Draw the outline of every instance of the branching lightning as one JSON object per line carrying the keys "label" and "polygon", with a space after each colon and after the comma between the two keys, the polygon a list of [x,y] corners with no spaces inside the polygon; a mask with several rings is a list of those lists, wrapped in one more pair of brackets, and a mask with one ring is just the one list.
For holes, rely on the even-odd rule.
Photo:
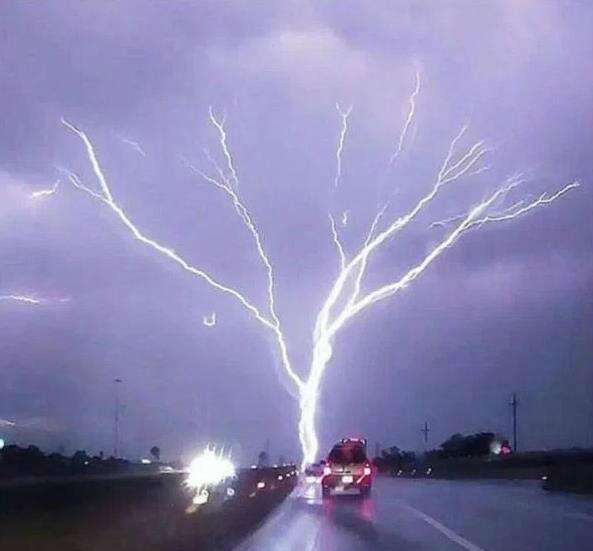
{"label": "branching lightning", "polygon": [[[110,208],[135,238],[180,266],[186,271],[203,280],[214,288],[233,297],[244,307],[264,326],[272,331],[276,338],[279,346],[283,365],[288,375],[299,391],[303,384],[302,380],[292,368],[288,355],[287,347],[274,308],[273,297],[269,305],[272,319],[263,314],[254,304],[241,293],[234,288],[221,283],[204,270],[191,264],[175,251],[146,236],[131,219],[119,204],[115,201],[105,175],[98,160],[94,147],[86,133],[62,118],[62,124],[80,138],[84,145],[94,173],[101,187],[101,193],[97,192],[82,184],[80,180],[73,172],[63,169],[67,174],[70,182],[77,188],[97,199]],[[248,226],[249,214],[238,198],[237,194],[229,186],[225,186],[219,182],[223,189],[232,197],[236,208]],[[217,128],[222,125],[212,116],[212,122]],[[249,230],[256,233],[255,226],[251,225]]]}
{"label": "branching lightning", "polygon": [[457,181],[471,173],[481,171],[476,166],[480,159],[489,151],[482,141],[475,142],[454,160],[456,147],[468,129],[466,124],[453,139],[432,188],[416,204],[410,211],[394,220],[387,228],[375,235],[376,229],[386,211],[388,204],[376,215],[369,232],[361,248],[341,270],[318,314],[313,334],[313,350],[310,370],[300,401],[301,413],[299,432],[304,454],[303,464],[312,463],[317,457],[319,446],[315,428],[315,417],[321,379],[332,356],[334,338],[347,322],[372,304],[396,294],[415,280],[450,246],[465,232],[474,227],[489,222],[511,220],[538,207],[552,202],[567,192],[577,187],[579,183],[572,183],[550,196],[544,195],[524,206],[515,204],[516,209],[501,216],[484,215],[488,209],[513,189],[525,181],[521,174],[512,176],[492,195],[471,209],[463,217],[455,217],[460,221],[453,231],[425,256],[423,260],[398,279],[360,297],[362,280],[365,273],[370,255],[379,247],[414,221],[434,200],[444,185]]}
{"label": "branching lightning", "polygon": [[37,199],[53,195],[57,192],[61,182],[58,178],[50,188],[40,190],[33,192],[28,197],[32,199]]}
{"label": "branching lightning", "polygon": [[392,165],[399,155],[401,154],[406,136],[411,125],[416,111],[416,99],[420,91],[421,82],[420,79],[420,74],[417,70],[416,75],[416,85],[409,99],[409,111],[401,133],[400,134],[396,150],[394,152],[390,158],[389,164]]}
{"label": "branching lightning", "polygon": [[342,171],[342,154],[346,136],[348,129],[348,119],[352,111],[353,106],[351,105],[345,112],[341,107],[339,103],[336,103],[336,107],[341,119],[341,130],[339,136],[336,152],[336,172],[334,180],[334,187],[338,189]]}
{"label": "branching lightning", "polygon": [[227,135],[224,126],[225,122],[224,117],[220,122],[214,115],[211,105],[209,108],[209,117],[210,121],[216,128],[219,134],[219,142],[227,161],[227,167],[229,171],[232,182],[238,189],[239,182],[230,151],[230,150],[227,144]]}
{"label": "branching lightning", "polygon": [[[207,151],[206,156],[213,168],[214,176],[190,165],[193,171],[228,197],[240,219],[251,235],[267,275],[267,311],[262,311],[236,289],[220,282],[201,268],[192,265],[180,255],[145,235],[115,200],[91,142],[84,132],[65,120],[63,124],[81,139],[99,185],[99,191],[84,185],[75,173],[61,169],[73,185],[109,207],[127,229],[140,241],[219,291],[231,296],[275,336],[284,369],[298,390],[300,413],[298,430],[303,454],[303,466],[316,460],[319,446],[315,423],[321,381],[333,354],[334,341],[339,332],[350,320],[369,307],[400,292],[421,276],[437,259],[465,233],[488,223],[511,221],[540,207],[548,205],[579,186],[578,182],[571,183],[551,194],[544,193],[536,199],[519,201],[497,213],[496,208],[512,190],[526,183],[526,178],[521,173],[510,176],[492,193],[462,214],[433,223],[429,227],[451,228],[429,252],[403,274],[382,286],[369,291],[363,288],[363,281],[372,255],[411,224],[432,205],[445,186],[460,182],[489,169],[489,165],[481,165],[482,160],[491,151],[482,139],[462,148],[461,143],[468,129],[467,124],[452,138],[441,165],[428,189],[404,214],[388,219],[389,201],[374,217],[363,243],[357,250],[346,255],[334,217],[328,213],[332,239],[340,257],[340,268],[317,315],[312,337],[312,355],[307,377],[301,378],[292,366],[276,309],[274,272],[259,232],[250,213],[239,195],[239,181],[227,140],[224,120],[218,120],[210,107],[208,118],[217,131],[220,146],[227,164],[224,171]],[[402,152],[416,112],[416,101],[420,91],[420,76],[417,72],[415,88],[409,98],[409,109],[395,150],[390,159],[391,165]],[[345,111],[337,104],[341,125],[336,152],[336,172],[333,187],[338,189],[342,172],[342,156],[351,108]],[[212,326],[217,321],[213,312],[210,318],[203,317],[204,326]],[[342,225],[347,226],[349,211],[344,211],[341,219]]]}
{"label": "branching lightning", "polygon": [[[465,214],[460,214],[448,218],[433,222],[429,226],[429,228],[433,228],[438,227],[446,228],[450,224],[457,221],[462,220],[465,216]],[[495,217],[498,217],[507,213],[510,213],[516,210],[525,203],[525,200],[520,200],[496,214]]]}

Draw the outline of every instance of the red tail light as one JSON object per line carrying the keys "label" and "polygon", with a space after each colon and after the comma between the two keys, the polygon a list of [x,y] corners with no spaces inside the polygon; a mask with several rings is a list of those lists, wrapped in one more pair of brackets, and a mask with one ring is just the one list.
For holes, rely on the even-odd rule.
{"label": "red tail light", "polygon": [[369,466],[365,466],[364,469],[363,473],[366,477],[367,476],[371,475],[372,471],[371,467]]}
{"label": "red tail light", "polygon": [[323,470],[323,475],[325,476],[330,475],[332,471],[331,472],[331,467],[326,465]]}

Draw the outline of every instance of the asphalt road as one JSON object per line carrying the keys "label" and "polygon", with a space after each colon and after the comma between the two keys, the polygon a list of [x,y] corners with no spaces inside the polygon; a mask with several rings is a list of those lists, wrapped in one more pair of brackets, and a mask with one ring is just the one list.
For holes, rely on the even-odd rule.
{"label": "asphalt road", "polygon": [[371,499],[363,500],[356,496],[338,496],[325,501],[321,499],[318,485],[302,483],[256,532],[238,547],[236,551],[359,551],[365,550],[414,551],[504,551],[527,550],[581,551],[593,549],[593,498],[544,492],[536,482],[492,481],[455,481],[376,478]]}

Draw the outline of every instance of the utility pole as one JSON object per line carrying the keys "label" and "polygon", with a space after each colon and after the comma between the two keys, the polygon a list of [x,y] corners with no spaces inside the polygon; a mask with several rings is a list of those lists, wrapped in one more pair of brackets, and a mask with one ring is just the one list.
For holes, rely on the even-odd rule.
{"label": "utility pole", "polygon": [[115,439],[114,446],[114,457],[119,458],[120,437],[120,400],[119,387],[122,382],[122,379],[118,378],[114,379],[115,387],[115,430],[114,435]]}
{"label": "utility pole", "polygon": [[427,447],[428,441],[428,435],[429,433],[432,429],[429,428],[428,421],[425,421],[424,426],[421,430],[421,431],[424,435],[425,448]]}
{"label": "utility pole", "polygon": [[513,425],[513,452],[516,453],[517,451],[517,408],[518,402],[515,391],[512,395],[512,400],[508,404],[512,407]]}

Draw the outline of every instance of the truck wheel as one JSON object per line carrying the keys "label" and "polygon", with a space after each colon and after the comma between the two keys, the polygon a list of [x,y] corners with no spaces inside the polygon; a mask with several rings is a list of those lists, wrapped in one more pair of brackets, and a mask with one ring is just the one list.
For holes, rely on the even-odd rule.
{"label": "truck wheel", "polygon": [[325,499],[331,497],[331,491],[329,487],[322,486],[322,498]]}

